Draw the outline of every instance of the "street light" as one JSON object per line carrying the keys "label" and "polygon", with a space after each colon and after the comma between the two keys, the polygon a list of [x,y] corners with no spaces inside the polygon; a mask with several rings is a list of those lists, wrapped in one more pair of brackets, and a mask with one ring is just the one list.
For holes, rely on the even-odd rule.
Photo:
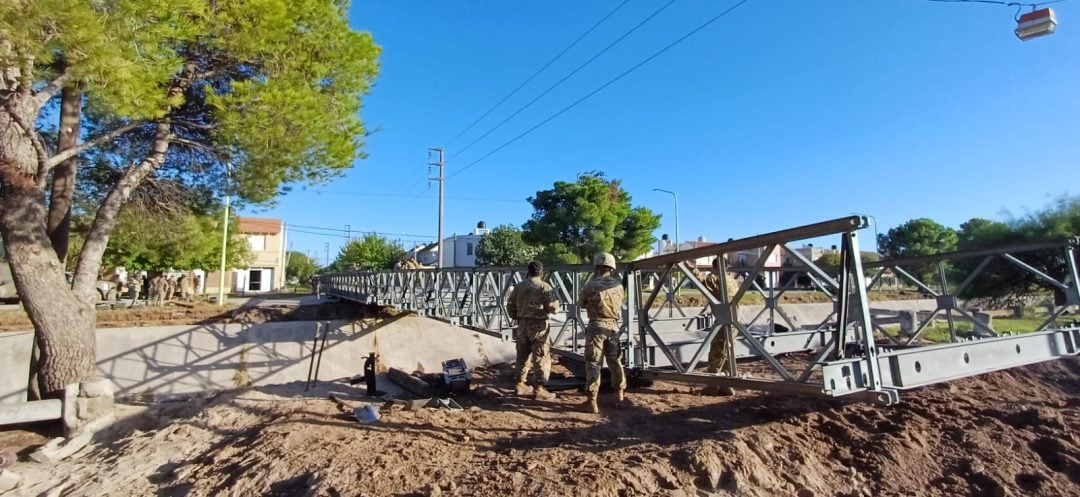
{"label": "street light", "polygon": [[878,241],[879,237],[878,230],[878,224],[876,219],[873,215],[857,213],[858,212],[852,212],[852,214],[865,217],[871,220],[873,226],[875,237],[874,239],[875,253],[880,255],[880,252],[878,248]]}
{"label": "street light", "polygon": [[675,251],[678,252],[680,243],[679,226],[678,201],[677,193],[667,190],[658,188],[654,188],[653,191],[663,192],[672,195],[674,199],[675,219]]}
{"label": "street light", "polygon": [[231,163],[225,163],[226,171],[224,209],[222,223],[222,238],[219,279],[218,302],[218,306],[224,306],[226,297],[225,284],[226,279],[225,275],[227,258],[226,256],[228,236],[228,224],[229,218],[230,196],[228,191],[229,185],[228,183]]}

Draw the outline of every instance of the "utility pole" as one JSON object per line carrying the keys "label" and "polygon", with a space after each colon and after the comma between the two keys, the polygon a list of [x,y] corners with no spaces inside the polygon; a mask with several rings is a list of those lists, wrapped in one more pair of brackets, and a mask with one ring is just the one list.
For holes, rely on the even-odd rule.
{"label": "utility pole", "polygon": [[429,158],[431,158],[431,152],[438,152],[438,161],[433,163],[428,162],[429,166],[435,166],[439,168],[439,172],[438,177],[432,178],[428,180],[439,182],[439,188],[438,223],[438,256],[437,267],[441,269],[444,265],[443,234],[444,195],[444,188],[445,180],[444,171],[445,167],[444,158],[444,148],[441,147],[429,148]]}
{"label": "utility pole", "polygon": [[346,237],[347,243],[351,242],[352,241],[351,236],[351,225],[347,224],[345,224]]}
{"label": "utility pole", "polygon": [[225,288],[226,280],[227,245],[230,201],[230,197],[228,189],[229,173],[231,167],[231,163],[226,163],[226,168],[224,208],[222,223],[222,245],[220,261],[218,297],[217,302],[218,306],[224,306],[227,293]]}
{"label": "utility pole", "polygon": [[326,266],[330,266],[329,255],[329,242],[325,242],[325,248]]}

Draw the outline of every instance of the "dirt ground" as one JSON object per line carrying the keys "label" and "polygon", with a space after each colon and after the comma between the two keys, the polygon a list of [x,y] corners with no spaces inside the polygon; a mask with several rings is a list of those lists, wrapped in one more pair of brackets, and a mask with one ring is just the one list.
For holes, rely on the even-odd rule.
{"label": "dirt ground", "polygon": [[[253,324],[271,321],[297,321],[331,319],[351,319],[370,315],[365,306],[346,302],[316,305],[231,306],[220,307],[213,303],[199,302],[173,302],[165,306],[143,306],[126,309],[103,309],[97,311],[97,328],[107,328],[199,324],[215,322],[237,322]],[[0,332],[31,330],[32,326],[24,311],[19,309],[0,311]],[[376,315],[384,315],[388,308],[376,308]]]}
{"label": "dirt ground", "polygon": [[[661,383],[629,391],[626,403],[616,409],[602,403],[600,416],[572,411],[584,396],[572,390],[549,402],[513,397],[505,367],[476,370],[473,393],[457,398],[466,410],[430,409],[406,410],[402,405],[379,401],[380,421],[364,425],[354,420],[350,408],[364,404],[361,392],[346,385],[332,385],[346,401],[332,402],[323,392],[305,397],[297,385],[266,387],[177,403],[122,407],[128,417],[71,460],[50,464],[19,462],[14,468],[26,482],[14,495],[299,496],[517,495],[676,496],[734,495],[747,496],[1080,496],[1080,360],[1066,359],[903,393],[901,404],[890,407],[747,392],[731,397],[704,397],[690,387]],[[0,448],[13,445],[24,455],[44,438],[25,431],[0,432]],[[488,386],[483,397],[474,388]]]}

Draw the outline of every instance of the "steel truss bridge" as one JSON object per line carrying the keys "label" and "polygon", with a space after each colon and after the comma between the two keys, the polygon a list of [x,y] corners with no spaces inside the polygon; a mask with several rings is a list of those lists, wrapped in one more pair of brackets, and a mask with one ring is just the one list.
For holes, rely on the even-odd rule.
{"label": "steel truss bridge", "polygon": [[[863,263],[857,233],[868,225],[865,217],[852,216],[620,264],[615,273],[623,279],[627,297],[622,320],[624,361],[631,374],[658,380],[817,396],[842,397],[892,404],[899,400],[899,391],[1078,354],[1080,347],[1080,326],[1063,324],[1063,316],[1080,308],[1076,249],[1080,239]],[[527,277],[524,266],[365,271],[320,276],[320,292],[340,299],[395,307],[511,340],[515,323],[506,313],[505,302],[513,285]],[[1008,271],[1019,272],[1064,295],[1041,326],[1032,332],[1014,333],[977,318],[958,298],[974,284],[998,277]],[[562,311],[551,318],[553,353],[581,362],[586,321],[576,303],[579,291],[593,274],[591,265],[547,266],[545,276],[562,302]],[[887,277],[904,280],[937,305],[925,320],[902,333],[895,325],[897,316],[874,308],[868,294]],[[719,297],[707,291],[692,264],[738,252],[743,265],[730,267],[724,257],[720,258],[721,271],[732,272],[742,282],[734,294],[723,288]],[[810,291],[825,294],[832,305],[827,317],[818,323],[797,324],[784,295]],[[737,339],[728,341],[737,360],[719,375],[698,372],[714,336],[730,329],[729,324],[738,329]],[[838,238],[839,267],[823,268],[793,246],[795,242],[823,239]],[[948,327],[947,343],[929,343],[922,339],[932,322],[943,315]],[[1068,269],[1062,278],[1053,277],[1029,262],[1036,257],[1057,259]],[[695,308],[680,307],[675,294],[686,289],[698,289],[703,303]],[[798,260],[792,267],[770,267],[770,254],[779,249]],[[970,333],[959,322],[971,322]]]}

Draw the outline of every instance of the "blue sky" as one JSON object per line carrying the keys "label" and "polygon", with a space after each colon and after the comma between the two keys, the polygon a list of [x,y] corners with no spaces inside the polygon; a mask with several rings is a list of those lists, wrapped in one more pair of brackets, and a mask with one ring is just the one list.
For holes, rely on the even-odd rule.
{"label": "blue sky", "polygon": [[[354,1],[349,14],[354,28],[370,31],[383,48],[381,75],[361,113],[369,129],[380,129],[367,140],[367,154],[345,177],[323,185],[296,188],[272,209],[250,210],[247,214],[282,218],[288,225],[383,233],[407,245],[436,239],[437,186],[427,186],[427,148],[443,145],[447,148],[445,235],[469,232],[479,221],[520,226],[533,212],[525,198],[584,171],[600,170],[622,181],[634,201],[664,215],[660,233],[675,234],[672,196],[651,190],[662,187],[679,194],[680,238],[718,240],[751,235],[858,213],[874,215],[882,232],[911,218],[928,217],[954,226],[972,217],[1004,218],[1041,208],[1058,195],[1076,192],[1080,96],[1080,1],[1054,4],[1060,26],[1054,35],[1022,43],[1013,36],[1015,8],[995,5],[898,0],[751,1],[540,128],[480,162],[469,165],[736,3],[729,1],[678,0],[609,51],[481,141],[463,148],[669,1],[632,0],[512,98],[457,140],[452,138],[622,1],[380,1]],[[333,259],[346,233],[295,227],[289,234],[291,249],[312,253],[323,264],[327,242]]]}

